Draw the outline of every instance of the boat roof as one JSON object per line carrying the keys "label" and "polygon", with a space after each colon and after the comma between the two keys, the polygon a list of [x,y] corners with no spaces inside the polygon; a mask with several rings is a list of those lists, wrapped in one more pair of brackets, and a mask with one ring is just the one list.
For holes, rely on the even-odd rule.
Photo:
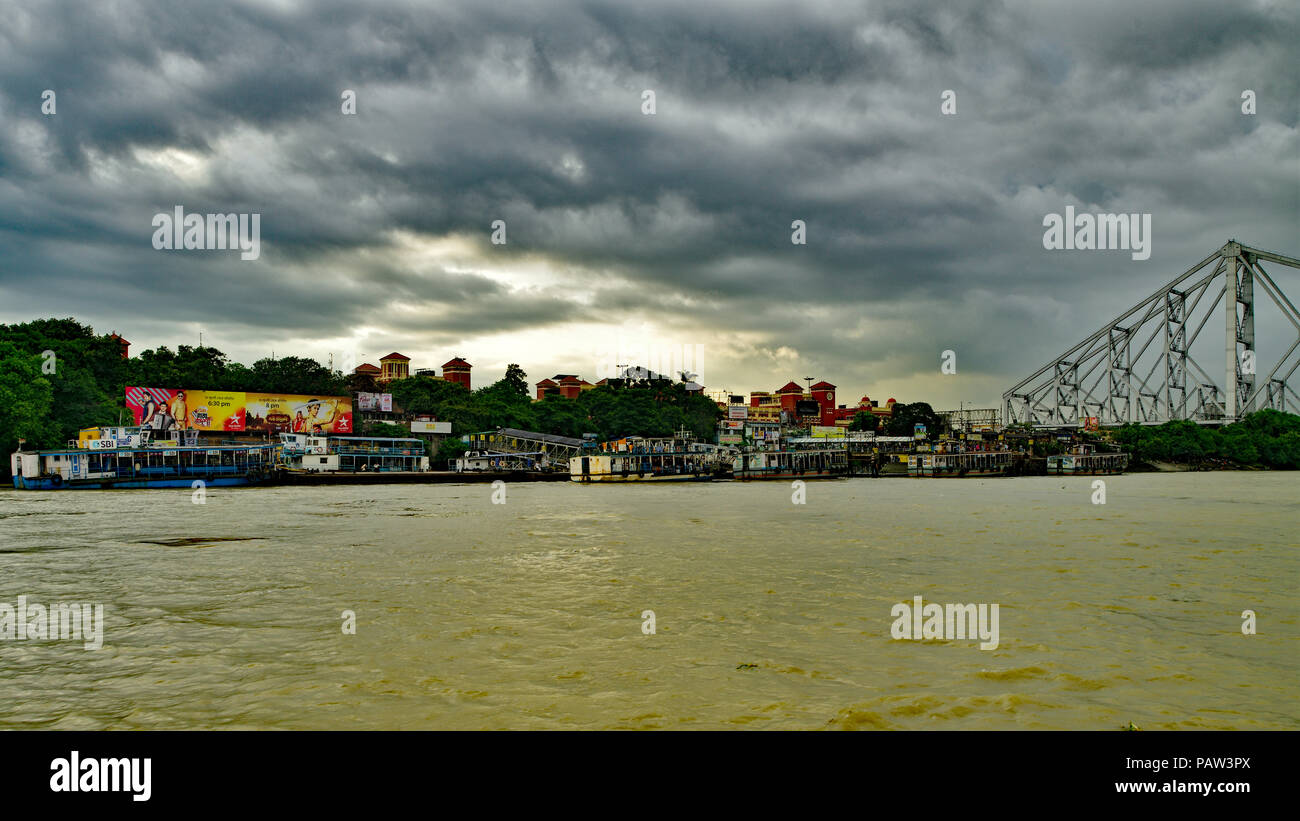
{"label": "boat roof", "polygon": [[99,449],[80,448],[13,452],[25,455],[55,455],[109,453],[134,452],[139,453],[155,453],[175,451],[246,450],[274,448],[280,446],[275,443],[260,443],[247,445],[210,445],[188,446],[146,446]]}

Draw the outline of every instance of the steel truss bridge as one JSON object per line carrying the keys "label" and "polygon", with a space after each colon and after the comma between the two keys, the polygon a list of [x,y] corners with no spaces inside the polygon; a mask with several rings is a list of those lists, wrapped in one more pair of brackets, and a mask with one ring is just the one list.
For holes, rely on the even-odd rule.
{"label": "steel truss bridge", "polygon": [[[1027,424],[1037,427],[1080,427],[1092,416],[1102,425],[1159,424],[1170,420],[1225,423],[1262,408],[1300,412],[1300,398],[1289,383],[1300,364],[1300,313],[1265,270],[1263,262],[1300,269],[1300,260],[1244,246],[1233,240],[1002,394],[1005,424]],[[1257,287],[1265,293],[1297,332],[1295,339],[1280,346],[1286,352],[1268,369],[1256,359],[1255,310]],[[1191,348],[1217,311],[1224,333],[1218,380],[1191,355]]]}

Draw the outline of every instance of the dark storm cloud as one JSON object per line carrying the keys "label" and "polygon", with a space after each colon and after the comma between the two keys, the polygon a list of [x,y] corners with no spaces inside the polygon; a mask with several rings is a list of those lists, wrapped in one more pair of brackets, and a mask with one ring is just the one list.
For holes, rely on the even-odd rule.
{"label": "dark storm cloud", "polygon": [[[145,304],[153,316],[249,328],[272,321],[309,339],[313,329],[383,325],[432,343],[656,310],[722,333],[750,332],[851,379],[905,378],[936,368],[938,350],[956,348],[972,368],[1009,381],[1233,237],[1294,254],[1297,177],[1296,13],[1293,5],[1193,3],[813,3],[807,4],[554,2],[516,4],[119,2],[90,5],[0,3],[0,280],[9,303],[31,313],[100,317],[121,326]],[[1153,213],[1156,235],[1151,261],[1135,263],[1125,254],[1054,254],[1041,249],[1042,217],[1070,203],[1084,210]],[[187,211],[262,213],[261,260],[153,251],[150,218],[181,203]],[[459,239],[471,255],[453,270],[422,261],[409,241]],[[529,272],[541,260],[558,277],[508,286],[486,270]],[[1259,114],[1242,116],[1239,95],[1247,87],[1259,94]],[[507,220],[509,245],[488,243],[491,220]],[[943,89],[957,91],[957,116],[938,113]],[[339,113],[342,89],[357,91],[357,116]],[[807,221],[808,245],[790,245],[793,219]],[[40,114],[43,89],[58,91],[58,114]],[[656,91],[657,114],[641,115],[641,90]]]}

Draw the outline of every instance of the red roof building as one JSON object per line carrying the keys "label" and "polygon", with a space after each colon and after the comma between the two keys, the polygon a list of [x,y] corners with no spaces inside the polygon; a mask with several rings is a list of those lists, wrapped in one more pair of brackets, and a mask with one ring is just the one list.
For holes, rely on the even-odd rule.
{"label": "red roof building", "polygon": [[410,358],[395,351],[380,359],[381,373],[376,379],[377,382],[384,383],[397,379],[409,378],[409,366]]}
{"label": "red roof building", "polygon": [[458,383],[470,391],[470,375],[472,366],[463,359],[458,356],[443,364],[443,380]]}
{"label": "red roof building", "polygon": [[129,359],[129,349],[130,343],[115,332],[109,333],[109,338],[115,340],[118,344],[120,348],[120,355],[122,359]]}

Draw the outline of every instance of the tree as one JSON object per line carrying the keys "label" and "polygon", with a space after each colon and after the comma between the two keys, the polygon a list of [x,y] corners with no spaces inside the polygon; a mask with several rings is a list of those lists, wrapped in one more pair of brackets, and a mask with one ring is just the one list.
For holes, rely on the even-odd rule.
{"label": "tree", "polygon": [[469,450],[469,446],[457,438],[445,438],[431,460],[435,469],[450,468],[449,461],[458,458]]}
{"label": "tree", "polygon": [[896,403],[893,407],[891,416],[886,426],[886,434],[892,436],[912,436],[915,424],[922,424],[926,426],[926,435],[932,438],[938,434],[942,426],[942,421],[928,403],[919,402],[910,404]]}
{"label": "tree", "polygon": [[873,413],[869,411],[859,411],[854,416],[849,427],[849,431],[865,431],[872,432],[877,431],[880,425],[880,419]]}
{"label": "tree", "polygon": [[512,363],[507,366],[506,374],[501,381],[508,387],[511,392],[517,396],[527,399],[530,397],[530,392],[526,374],[519,365]]}
{"label": "tree", "polygon": [[532,409],[536,432],[579,438],[587,424],[586,414],[578,401],[558,396],[550,396],[534,404]]}
{"label": "tree", "polygon": [[[54,396],[50,383],[41,372],[42,357],[36,352],[25,351],[10,342],[0,341],[0,447],[6,455],[17,449],[19,438],[28,440],[28,449],[53,446],[63,434],[49,416]],[[3,469],[8,473],[10,462],[6,457]]]}
{"label": "tree", "polygon": [[364,424],[362,435],[374,437],[403,438],[410,438],[410,429],[400,424],[371,420]]}
{"label": "tree", "polygon": [[265,358],[252,364],[249,384],[244,391],[318,395],[340,395],[347,390],[346,379],[339,373],[331,371],[325,366],[315,360],[303,357],[290,356],[277,359]]}

